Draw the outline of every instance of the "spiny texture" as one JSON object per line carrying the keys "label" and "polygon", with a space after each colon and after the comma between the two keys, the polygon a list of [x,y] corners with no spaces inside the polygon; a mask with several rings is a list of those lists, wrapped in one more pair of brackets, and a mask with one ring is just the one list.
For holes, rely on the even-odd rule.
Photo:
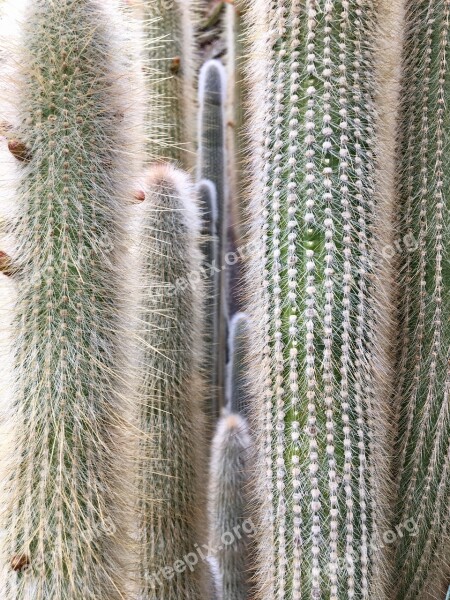
{"label": "spiny texture", "polygon": [[[226,176],[225,108],[226,82],[226,74],[223,65],[217,60],[209,60],[203,66],[200,72],[198,97],[199,107],[198,140],[197,176],[199,180],[208,179],[215,185],[217,202],[217,229],[219,240],[219,257],[218,268],[222,265],[225,250],[227,246],[227,225],[226,218],[227,212],[226,199],[227,195]],[[221,270],[220,277],[219,313],[221,317],[219,321],[219,331],[217,351],[217,399],[219,407],[224,405],[224,385],[225,375],[224,371],[226,346],[226,273]]]}
{"label": "spiny texture", "polygon": [[224,600],[246,600],[250,575],[248,557],[249,543],[249,534],[253,533],[251,521],[247,521],[249,482],[250,437],[246,420],[237,414],[227,414],[219,421],[212,445],[209,490],[210,546],[215,553],[218,564],[217,573],[220,598]]}
{"label": "spiny texture", "polygon": [[250,411],[254,431],[258,432],[255,494],[259,517],[258,527],[257,596],[258,600],[297,600],[307,598],[337,600],[385,598],[382,578],[372,576],[377,562],[384,559],[381,547],[375,548],[383,506],[383,481],[386,474],[379,467],[380,446],[374,421],[386,414],[387,398],[374,397],[372,353],[377,342],[372,287],[372,245],[374,154],[374,120],[372,78],[374,57],[372,33],[376,25],[376,4],[369,0],[354,2],[326,0],[283,0],[276,2],[253,1],[249,3],[248,36],[252,46],[248,62],[250,152],[248,197],[250,202],[251,243],[248,278],[248,311],[252,324],[252,345],[248,374],[252,398]]}
{"label": "spiny texture", "polygon": [[206,293],[205,311],[206,323],[205,328],[204,371],[205,381],[207,388],[205,409],[208,416],[216,420],[220,411],[217,394],[218,384],[219,358],[218,354],[220,323],[220,299],[221,283],[218,226],[217,203],[217,195],[215,186],[210,180],[202,180],[197,185],[197,192],[199,200],[202,220],[202,240],[201,249],[204,259],[205,295]]}
{"label": "spiny texture", "polygon": [[[146,190],[147,199],[142,205],[144,229],[140,253],[144,264],[144,358],[145,378],[142,389],[143,416],[142,421],[143,439],[141,453],[145,458],[142,474],[141,531],[141,566],[140,599],[145,600],[203,600],[208,597],[207,578],[208,566],[199,560],[194,569],[180,567],[180,562],[205,541],[204,533],[206,505],[204,495],[206,468],[205,434],[202,415],[204,386],[201,379],[202,349],[203,292],[200,279],[201,255],[199,251],[200,223],[194,190],[187,175],[167,165],[153,167],[148,176]],[[171,569],[171,576],[166,578],[165,567]]]}
{"label": "spiny texture", "polygon": [[225,119],[226,72],[219,60],[209,60],[203,66],[200,72],[198,97],[199,107],[198,153],[197,174],[199,179],[208,179],[215,184],[217,192],[218,214],[222,233],[224,226],[225,200],[226,188],[226,174]]}
{"label": "spiny texture", "polygon": [[225,9],[225,31],[227,48],[226,57],[227,86],[228,90],[226,101],[227,168],[227,181],[229,193],[229,218],[233,225],[238,246],[242,240],[244,233],[243,224],[246,218],[243,202],[241,202],[241,194],[244,183],[242,179],[243,173],[242,165],[244,161],[245,149],[245,124],[246,120],[245,109],[247,94],[244,69],[246,53],[247,50],[243,33],[244,25],[244,18],[247,2],[243,0],[236,0],[231,3],[227,3]]}
{"label": "spiny texture", "polygon": [[219,564],[217,558],[214,556],[209,556],[208,560],[213,588],[212,596],[212,600],[221,600],[222,597],[221,580],[219,568]]}
{"label": "spiny texture", "polygon": [[249,343],[249,321],[246,313],[236,313],[230,321],[229,332],[228,352],[229,358],[227,373],[227,406],[230,411],[246,416],[248,409],[248,395],[249,391],[246,379],[246,366]]}
{"label": "spiny texture", "polygon": [[[2,238],[11,243],[16,295],[12,336],[14,387],[10,404],[2,407],[2,430],[7,427],[10,443],[6,456],[2,456],[1,549],[1,597],[7,600],[124,599],[129,558],[125,528],[131,503],[127,456],[132,435],[126,421],[132,396],[123,374],[132,379],[129,343],[133,323],[125,302],[135,295],[133,283],[126,275],[133,266],[126,250],[128,202],[132,196],[135,176],[141,167],[143,123],[141,65],[130,58],[135,43],[128,35],[128,24],[116,3],[97,0],[6,0],[3,10],[0,108],[17,143],[8,145],[13,155],[7,160],[5,147],[1,164],[10,163],[7,177],[2,180],[2,203],[12,199],[14,210],[3,225]],[[26,155],[12,151],[19,146],[26,148]]]}
{"label": "spiny texture", "polygon": [[414,519],[418,528],[418,536],[403,536],[397,547],[396,580],[397,592],[395,597],[401,600],[429,597],[424,585],[430,575],[434,581],[441,579],[443,594],[449,577],[450,493],[450,271],[449,236],[450,218],[450,178],[447,167],[450,144],[450,109],[449,28],[450,2],[446,0],[406,2],[406,32],[404,41],[402,102],[399,122],[398,167],[398,202],[401,209],[400,232],[403,239],[407,236],[409,243],[404,252],[402,291],[399,304],[401,331],[399,342],[400,361],[397,388],[401,403],[397,468],[399,485],[397,522]]}
{"label": "spiny texture", "polygon": [[196,78],[195,71],[195,54],[194,25],[196,12],[195,0],[137,0],[141,5],[147,41],[146,66],[149,76],[149,84],[156,100],[149,109],[148,132],[148,149],[151,160],[172,160],[184,168],[191,168],[196,160],[194,152],[196,117],[194,83]]}
{"label": "spiny texture", "polygon": [[[372,395],[378,405],[378,399],[391,399],[396,382],[398,326],[397,303],[399,284],[399,273],[405,241],[398,238],[398,206],[396,191],[397,166],[396,162],[397,128],[401,92],[402,46],[404,27],[404,0],[381,0],[377,4],[377,20],[373,43],[375,55],[373,69],[369,76],[373,82],[373,88],[376,111],[375,127],[376,135],[376,166],[374,174],[374,201],[376,205],[371,226],[373,237],[371,243],[371,259],[376,265],[373,283],[372,295],[376,340],[369,358],[374,367]],[[379,481],[378,498],[383,498],[378,517],[378,555],[382,550],[384,561],[377,560],[375,552],[373,563],[372,580],[385,582],[384,590],[390,599],[392,595],[391,583],[394,549],[391,533],[398,525],[393,518],[395,503],[395,486],[392,465],[396,435],[398,409],[395,402],[381,403],[382,410],[374,410],[371,426],[372,434],[376,437],[378,446],[377,459],[378,471],[384,474],[383,481]],[[404,523],[399,531],[404,530]]]}

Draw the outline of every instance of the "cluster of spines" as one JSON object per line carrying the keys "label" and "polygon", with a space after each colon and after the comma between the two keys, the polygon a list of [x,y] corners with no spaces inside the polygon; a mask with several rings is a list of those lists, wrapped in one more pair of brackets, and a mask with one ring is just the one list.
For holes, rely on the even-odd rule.
{"label": "cluster of spines", "polygon": [[[90,0],[33,1],[5,2],[4,15],[12,19],[3,25],[2,37],[9,52],[2,62],[1,101],[17,142],[8,146],[19,164],[11,172],[4,193],[13,196],[14,210],[1,235],[14,240],[12,256],[17,297],[14,308],[14,385],[11,404],[2,414],[9,415],[9,456],[1,459],[8,469],[2,480],[2,595],[5,599],[34,598],[124,598],[128,582],[127,514],[133,502],[128,459],[133,434],[127,418],[132,414],[133,399],[123,374],[133,380],[133,366],[129,353],[131,314],[124,301],[135,283],[127,276],[132,260],[127,251],[128,203],[142,159],[143,91],[139,63],[131,61],[135,40],[127,38],[128,24],[117,4]],[[129,88],[134,89],[134,103],[129,103]],[[17,147],[26,148],[26,153],[16,154]],[[5,28],[14,25],[13,33]]]}
{"label": "cluster of spines", "polygon": [[[195,553],[205,540],[204,516],[206,511],[204,486],[206,473],[203,421],[203,390],[202,373],[203,347],[202,319],[203,293],[200,281],[190,278],[201,273],[200,236],[200,220],[193,186],[186,174],[168,165],[153,166],[148,175],[145,188],[146,199],[142,205],[144,229],[139,253],[144,263],[143,278],[144,297],[143,334],[145,377],[142,386],[142,456],[146,457],[142,463],[140,504],[141,558],[140,597],[155,600],[204,600],[210,592],[206,576],[207,564],[199,562],[194,571],[173,569],[188,553]],[[172,568],[172,577],[166,578],[164,570],[167,566]]]}
{"label": "cluster of spines", "polygon": [[396,583],[396,599],[409,600],[429,594],[424,585],[430,580],[441,581],[443,595],[448,574],[448,562],[441,550],[449,547],[448,535],[450,490],[449,481],[450,450],[449,353],[449,328],[448,253],[446,239],[449,223],[449,181],[444,168],[448,142],[449,111],[447,107],[450,87],[450,73],[448,67],[450,3],[446,1],[406,2],[401,112],[399,117],[398,170],[398,200],[400,208],[400,237],[409,236],[410,243],[404,250],[404,262],[399,311],[401,325],[399,375],[396,384],[396,401],[400,403],[398,450],[396,463],[398,507],[397,522],[414,519],[418,529],[416,536],[403,536],[397,546],[396,572],[402,574]]}
{"label": "cluster of spines", "polygon": [[249,368],[249,377],[256,400],[251,404],[259,432],[260,471],[259,496],[265,499],[262,514],[270,523],[259,523],[272,537],[260,540],[259,567],[260,598],[299,598],[303,596],[339,598],[367,598],[379,584],[371,579],[369,548],[376,524],[375,490],[380,488],[375,455],[379,452],[377,435],[372,426],[373,406],[372,376],[368,358],[375,343],[371,324],[370,237],[366,234],[371,222],[374,160],[372,152],[373,90],[363,82],[371,68],[370,45],[372,7],[370,1],[356,4],[308,1],[305,6],[295,0],[264,6],[257,1],[250,4],[249,27],[253,48],[248,62],[253,163],[250,187],[251,209],[252,236],[262,255],[251,257],[248,280],[255,292],[248,304],[252,320],[259,328],[253,346],[253,358],[263,369],[257,375]]}

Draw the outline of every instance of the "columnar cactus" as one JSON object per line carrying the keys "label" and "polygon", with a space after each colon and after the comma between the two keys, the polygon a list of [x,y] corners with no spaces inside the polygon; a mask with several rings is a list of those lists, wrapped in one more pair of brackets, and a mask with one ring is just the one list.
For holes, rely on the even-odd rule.
{"label": "columnar cactus", "polygon": [[375,116],[372,83],[375,55],[372,33],[376,28],[376,4],[369,0],[350,2],[284,0],[276,3],[251,0],[248,18],[249,38],[252,43],[248,64],[248,81],[251,97],[248,109],[251,140],[248,195],[250,199],[251,249],[247,279],[249,292],[248,309],[252,324],[252,348],[248,374],[253,397],[250,409],[258,456],[254,477],[259,502],[257,584],[258,600],[314,598],[346,599],[386,598],[379,562],[385,559],[381,547],[374,549],[381,524],[384,473],[379,470],[380,443],[376,421],[386,416],[387,398],[375,396],[372,356],[376,342],[372,281],[372,226],[375,203],[373,192],[374,168],[373,128]]}
{"label": "columnar cactus", "polygon": [[[0,0],[0,597],[5,600],[212,600],[381,600],[450,599],[450,246],[450,176],[446,167],[450,144],[449,0]],[[247,534],[256,534],[256,557],[249,563],[249,549]],[[208,462],[207,444],[221,413]],[[196,186],[179,167],[196,173]],[[249,245],[241,244],[247,219]],[[242,284],[243,259],[248,267]]]}
{"label": "columnar cactus", "polygon": [[247,368],[249,340],[249,321],[246,313],[236,313],[230,321],[229,332],[228,353],[229,359],[227,371],[227,407],[229,411],[246,416],[248,409],[249,392],[245,374]]}
{"label": "columnar cactus", "polygon": [[200,72],[198,97],[199,105],[198,154],[197,173],[198,179],[208,179],[215,184],[217,192],[218,212],[222,233],[224,229],[224,215],[226,211],[225,203],[226,193],[226,167],[225,122],[226,78],[226,72],[219,60],[209,60],[203,66]]}
{"label": "columnar cactus", "polygon": [[396,572],[402,574],[396,580],[397,592],[395,597],[401,600],[432,597],[425,585],[428,579],[439,582],[443,598],[450,574],[448,561],[450,526],[450,372],[449,368],[450,328],[450,257],[447,237],[450,224],[450,179],[447,166],[450,138],[450,108],[449,29],[450,5],[448,1],[433,0],[429,2],[406,2],[401,116],[399,120],[398,201],[401,211],[400,232],[402,238],[411,241],[405,249],[401,299],[399,305],[401,324],[399,377],[397,383],[398,398],[402,400],[400,419],[397,470],[399,484],[397,521],[414,520],[418,529],[417,536],[403,536],[398,544]]}
{"label": "columnar cactus", "polygon": [[202,240],[201,249],[204,259],[205,299],[205,319],[204,372],[206,388],[205,409],[207,414],[216,420],[220,412],[217,392],[219,385],[218,379],[219,369],[219,338],[221,314],[220,309],[221,279],[220,266],[221,262],[219,248],[217,194],[215,186],[210,180],[202,180],[196,185],[202,220]]}
{"label": "columnar cactus", "polygon": [[225,600],[246,600],[249,588],[250,573],[249,552],[249,534],[253,533],[252,522],[248,521],[249,501],[250,448],[251,442],[246,420],[240,415],[227,412],[219,421],[212,445],[209,490],[210,547],[215,554],[218,562],[216,577],[218,581],[217,588],[220,592],[219,598]]}
{"label": "columnar cactus", "polygon": [[[217,231],[219,239],[219,257],[218,268],[224,264],[224,253],[227,247],[227,215],[226,152],[225,125],[226,75],[223,65],[217,60],[209,60],[203,66],[200,72],[198,97],[199,107],[197,179],[206,179],[212,181],[215,186],[217,202]],[[226,360],[226,316],[227,312],[226,299],[227,295],[226,284],[226,272],[221,271],[219,275],[220,279],[219,310],[219,331],[217,349],[217,373],[216,377],[217,385],[216,394],[219,407],[223,406],[224,400],[225,371],[224,367]]]}
{"label": "columnar cactus", "polygon": [[139,598],[147,600],[204,600],[210,592],[207,579],[208,566],[196,551],[205,541],[205,482],[207,463],[202,409],[204,392],[201,374],[202,358],[202,311],[203,293],[201,284],[200,223],[194,188],[187,175],[168,165],[158,165],[150,170],[146,184],[146,199],[142,205],[144,229],[140,253],[144,263],[144,328],[143,332],[145,377],[142,386],[142,425],[143,437],[141,455],[144,459],[141,476],[142,484],[140,515],[141,578]]}
{"label": "columnar cactus", "polygon": [[196,80],[195,65],[196,59],[194,31],[194,25],[196,18],[194,0],[136,0],[142,10],[147,40],[147,56],[146,65],[152,94],[158,95],[158,102],[149,106],[148,133],[148,150],[152,160],[172,160],[185,168],[190,168],[196,163],[194,150],[196,121],[194,81]]}
{"label": "columnar cactus", "polygon": [[98,0],[7,0],[3,7],[0,105],[3,119],[8,119],[10,159],[4,147],[1,162],[7,171],[1,187],[2,209],[8,200],[14,209],[2,224],[2,242],[9,243],[16,293],[12,334],[12,397],[8,406],[2,406],[2,432],[7,431],[8,446],[2,448],[1,595],[4,600],[89,598],[115,600],[123,599],[127,590],[129,552],[126,528],[132,499],[128,457],[133,438],[127,420],[132,414],[133,396],[123,374],[133,374],[129,348],[133,326],[129,296],[134,297],[133,264],[126,249],[129,206],[142,160],[143,122],[141,64],[131,59],[136,38],[130,38],[128,24],[117,3]]}

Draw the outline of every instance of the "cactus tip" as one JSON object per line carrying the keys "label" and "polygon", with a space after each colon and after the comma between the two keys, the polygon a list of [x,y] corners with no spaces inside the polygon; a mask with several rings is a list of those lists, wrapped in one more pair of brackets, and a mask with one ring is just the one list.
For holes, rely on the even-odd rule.
{"label": "cactus tip", "polygon": [[219,59],[210,59],[204,63],[200,71],[199,80],[199,97],[202,98],[208,89],[208,101],[211,102],[215,101],[219,104],[225,102],[226,94],[226,88],[227,76],[225,68]]}

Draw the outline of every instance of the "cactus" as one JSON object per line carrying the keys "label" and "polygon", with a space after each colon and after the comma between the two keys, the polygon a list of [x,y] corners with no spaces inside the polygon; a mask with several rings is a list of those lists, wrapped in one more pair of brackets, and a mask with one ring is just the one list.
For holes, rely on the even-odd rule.
{"label": "cactus", "polygon": [[246,416],[248,409],[248,396],[247,383],[245,378],[249,341],[249,322],[246,313],[236,313],[230,321],[229,334],[228,353],[229,359],[227,371],[227,407],[230,412],[237,413]]}
{"label": "cactus", "polygon": [[243,190],[245,182],[243,181],[245,154],[246,119],[245,110],[247,99],[247,90],[245,84],[245,59],[247,50],[245,41],[244,30],[246,4],[245,0],[237,0],[226,4],[225,23],[225,32],[227,43],[226,63],[228,92],[226,105],[227,121],[227,176],[229,192],[230,216],[238,246],[240,246],[244,236],[245,208],[241,199],[244,195]]}
{"label": "cactus", "polygon": [[251,0],[247,20],[248,37],[252,44],[248,62],[250,158],[248,191],[252,252],[247,273],[248,309],[252,330],[248,376],[253,399],[250,404],[251,430],[257,432],[255,482],[260,507],[258,525],[257,600],[314,598],[345,599],[387,598],[383,571],[388,568],[383,550],[371,551],[384,523],[385,452],[378,434],[380,419],[388,428],[388,398],[375,396],[374,370],[381,367],[370,360],[377,347],[373,277],[373,245],[371,229],[376,208],[373,186],[375,174],[373,131],[375,121],[373,80],[375,55],[372,31],[376,31],[376,5],[370,0],[348,3],[289,0],[273,3]]}
{"label": "cactus", "polygon": [[[450,506],[450,268],[447,154],[450,143],[449,0],[31,0],[0,0],[0,530],[0,596],[6,600],[92,599],[187,600],[301,600],[404,600],[449,598]],[[205,492],[209,437],[220,414],[209,461],[209,503]],[[242,531],[251,509],[257,551]],[[206,513],[212,527],[207,547]],[[249,245],[242,245],[247,218]],[[196,170],[196,187],[186,172]]]}
{"label": "cactus", "polygon": [[215,553],[218,564],[216,573],[217,589],[222,591],[218,597],[227,600],[246,600],[249,587],[249,563],[248,558],[249,540],[247,528],[249,479],[250,437],[247,424],[244,418],[236,414],[227,413],[219,421],[212,445],[210,472],[209,495],[210,538],[209,545]]}
{"label": "cactus", "polygon": [[228,315],[242,310],[242,304],[243,258],[240,252],[245,243],[245,206],[242,200],[245,196],[243,172],[243,164],[245,160],[245,117],[246,93],[244,71],[245,44],[243,42],[243,27],[246,2],[237,0],[226,4],[224,19],[224,33],[226,41],[226,52],[225,61],[227,77],[226,112],[226,139],[227,159],[226,163],[227,191],[227,226],[228,246],[227,251],[233,253],[236,258],[233,264],[228,266],[226,273],[227,278],[226,285],[228,300]]}
{"label": "cactus", "polygon": [[[193,186],[186,174],[162,163],[149,171],[146,186],[146,201],[142,204],[144,229],[140,253],[144,264],[145,306],[143,339],[145,350],[144,365],[146,373],[141,392],[143,409],[142,428],[144,434],[141,455],[151,457],[150,463],[145,459],[143,466],[140,515],[141,541],[141,569],[140,598],[147,600],[204,600],[209,592],[206,563],[201,563],[195,549],[205,541],[203,527],[205,510],[204,483],[206,457],[202,411],[204,389],[201,375],[202,353],[202,312],[203,292],[200,279],[201,257],[198,247],[200,236],[200,222]],[[188,555],[196,557],[199,564],[189,565]],[[171,577],[165,575],[165,567],[170,568]]]}
{"label": "cactus", "polygon": [[194,26],[196,12],[193,0],[140,0],[147,39],[147,67],[152,94],[158,95],[158,102],[149,107],[148,151],[152,160],[171,160],[187,169],[192,167],[195,162],[194,148],[196,119],[194,82],[196,78],[195,69],[195,49]]}
{"label": "cactus", "polygon": [[130,199],[143,158],[143,89],[141,66],[134,52],[137,39],[117,3],[97,0],[6,0],[3,6],[0,104],[3,118],[7,117],[16,142],[9,144],[10,159],[2,148],[2,165],[9,171],[2,187],[2,205],[12,199],[13,211],[2,224],[2,242],[10,243],[16,299],[12,326],[13,388],[9,405],[2,407],[2,432],[7,430],[8,448],[2,448],[1,597],[7,600],[33,598],[37,600],[87,598],[118,600],[124,598],[128,584],[129,539],[127,533],[128,514],[133,496],[128,458],[133,449],[132,427],[127,420],[132,411],[133,396],[123,374],[132,372],[129,348],[133,323],[129,296],[134,297],[133,263],[126,249]]}
{"label": "cactus", "polygon": [[209,60],[202,67],[200,72],[198,100],[199,104],[198,151],[197,176],[198,180],[207,179],[213,182],[216,187],[218,207],[218,216],[221,233],[225,231],[224,219],[226,211],[226,161],[225,138],[225,111],[226,89],[226,74],[223,65],[217,60]]}
{"label": "cactus", "polygon": [[220,309],[221,277],[220,268],[219,239],[217,229],[217,196],[214,184],[208,180],[202,180],[197,185],[197,192],[200,204],[203,225],[201,250],[204,257],[204,271],[206,280],[205,289],[206,294],[205,311],[206,322],[205,334],[204,371],[207,389],[205,410],[206,414],[215,420],[220,412],[217,395],[218,385],[219,362],[218,349],[219,345]]}
{"label": "cactus", "polygon": [[449,179],[446,166],[448,158],[450,113],[448,106],[450,95],[450,71],[448,65],[450,4],[448,0],[426,2],[406,1],[401,113],[399,121],[399,136],[397,170],[399,174],[397,188],[401,216],[399,228],[402,239],[410,240],[405,252],[399,306],[401,333],[399,339],[400,357],[396,387],[397,395],[402,401],[400,412],[396,470],[398,481],[398,523],[413,518],[419,527],[417,536],[403,536],[398,545],[396,571],[402,575],[395,580],[396,598],[403,600],[430,597],[426,581],[441,581],[442,591],[448,582],[448,544],[450,491],[450,375],[449,366],[450,328],[449,247],[447,240],[450,222]]}
{"label": "cactus", "polygon": [[[201,68],[199,80],[199,110],[197,180],[208,179],[215,185],[217,197],[217,219],[219,265],[223,264],[224,253],[227,246],[227,206],[225,125],[226,72],[219,60],[209,60]],[[217,402],[220,408],[224,403],[226,332],[225,328],[226,320],[226,299],[227,295],[226,284],[226,274],[222,271],[220,275],[219,318],[219,328],[217,348]]]}

